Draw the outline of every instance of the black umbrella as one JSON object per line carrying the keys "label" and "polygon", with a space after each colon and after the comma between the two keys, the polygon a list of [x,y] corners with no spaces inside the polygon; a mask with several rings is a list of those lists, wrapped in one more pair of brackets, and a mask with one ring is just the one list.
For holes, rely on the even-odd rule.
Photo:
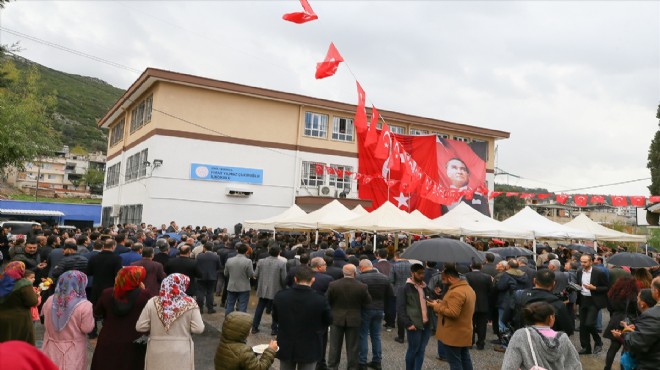
{"label": "black umbrella", "polygon": [[465,263],[469,264],[475,261],[482,261],[483,259],[476,249],[468,244],[458,240],[446,238],[434,238],[416,242],[401,255],[402,258],[415,259],[422,261],[431,261],[447,263]]}
{"label": "black umbrella", "polygon": [[607,263],[617,266],[625,266],[633,268],[637,268],[650,267],[658,266],[658,263],[652,258],[644,254],[638,253],[623,252],[612,255],[607,261]]}
{"label": "black umbrella", "polygon": [[480,251],[477,252],[482,256],[482,261],[485,261],[486,259],[486,253],[491,253],[494,257],[494,263],[497,263],[503,260],[503,258],[498,254],[494,252],[491,252],[493,248],[490,249],[490,250],[486,252]]}
{"label": "black umbrella", "polygon": [[585,245],[579,244],[571,244],[567,246],[567,248],[572,250],[576,250],[582,253],[591,254],[596,254],[595,250],[592,248]]}
{"label": "black umbrella", "polygon": [[639,248],[646,253],[647,252],[658,253],[658,250],[656,248],[646,245],[642,246]]}
{"label": "black umbrella", "polygon": [[533,252],[525,248],[512,246],[507,247],[502,247],[490,248],[488,252],[499,254],[503,258],[523,256],[529,256],[533,255]]}

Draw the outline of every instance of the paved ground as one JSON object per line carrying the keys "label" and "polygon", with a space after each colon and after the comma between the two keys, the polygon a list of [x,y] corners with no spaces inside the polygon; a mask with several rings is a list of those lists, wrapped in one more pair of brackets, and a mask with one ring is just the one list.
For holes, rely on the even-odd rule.
{"label": "paved ground", "polygon": [[[210,315],[206,313],[202,315],[206,325],[204,333],[194,336],[195,348],[195,360],[196,370],[214,370],[214,355],[220,339],[220,331],[224,317],[224,310],[218,309],[217,313]],[[382,336],[383,358],[383,368],[387,370],[405,369],[404,358],[407,345],[394,342],[395,332],[387,332],[383,329]],[[475,349],[470,351],[475,370],[500,370],[504,353],[494,352],[492,344],[487,343],[485,349],[481,351]],[[449,365],[436,359],[437,344],[432,337],[426,350],[426,358],[422,369],[449,369]],[[260,328],[261,333],[248,336],[248,345],[254,345],[268,343],[271,338],[270,333],[271,316],[264,314]],[[599,370],[603,369],[606,349],[609,345],[609,341],[604,339],[605,349],[600,355],[580,356],[584,370]],[[256,307],[257,300],[252,293],[248,310],[249,313],[253,313]],[[43,326],[37,325],[37,338],[41,339],[43,335]],[[574,343],[579,350],[578,334],[571,337]],[[495,339],[489,326],[488,331],[488,340]],[[91,360],[94,342],[89,344],[89,355]],[[276,359],[271,369],[279,370],[279,364]],[[603,320],[607,325],[609,317],[605,309]],[[612,369],[618,370],[618,356]],[[342,366],[345,366],[345,357],[342,361]]]}

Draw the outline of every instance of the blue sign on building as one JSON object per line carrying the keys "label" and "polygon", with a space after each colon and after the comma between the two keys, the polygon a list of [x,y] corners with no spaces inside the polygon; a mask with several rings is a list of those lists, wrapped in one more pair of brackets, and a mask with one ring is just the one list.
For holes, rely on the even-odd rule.
{"label": "blue sign on building", "polygon": [[261,185],[263,182],[263,170],[259,169],[244,168],[213,165],[192,163],[191,165],[190,178],[196,180],[216,181],[227,182],[236,182],[253,184],[257,184]]}

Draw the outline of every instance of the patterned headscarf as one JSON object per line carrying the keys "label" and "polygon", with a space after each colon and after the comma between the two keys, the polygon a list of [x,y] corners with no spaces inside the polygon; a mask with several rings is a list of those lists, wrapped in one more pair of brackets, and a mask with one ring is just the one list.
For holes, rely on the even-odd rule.
{"label": "patterned headscarf", "polygon": [[87,286],[87,275],[81,271],[72,270],[66,272],[60,276],[53,296],[52,307],[52,320],[57,332],[61,331],[65,327],[77,305],[85,301],[86,297],[85,287]]}
{"label": "patterned headscarf", "polygon": [[0,275],[0,297],[3,297],[9,294],[13,289],[17,281],[23,278],[25,273],[26,268],[24,263],[20,261],[15,261],[7,264],[4,269],[2,275]]}
{"label": "patterned headscarf", "polygon": [[189,310],[199,308],[196,302],[192,297],[188,296],[185,292],[191,280],[185,274],[175,273],[166,277],[161,284],[159,295],[154,301],[159,318],[167,331],[169,330],[171,324],[182,315]]}
{"label": "patterned headscarf", "polygon": [[117,300],[122,302],[126,302],[128,293],[139,287],[146,277],[146,269],[142,266],[127,266],[120,269],[115,280],[114,291],[113,297]]}

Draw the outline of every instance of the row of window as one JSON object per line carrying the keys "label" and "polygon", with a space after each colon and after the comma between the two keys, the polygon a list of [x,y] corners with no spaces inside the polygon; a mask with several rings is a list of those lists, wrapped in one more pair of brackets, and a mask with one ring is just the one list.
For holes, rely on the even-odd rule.
{"label": "row of window", "polygon": [[[130,182],[146,176],[148,164],[148,149],[143,149],[143,150],[127,158],[125,174],[125,182]],[[119,185],[120,174],[121,170],[121,161],[107,168],[105,187],[108,188],[114,186]]]}
{"label": "row of window", "polygon": [[[306,161],[302,161],[301,178],[301,182],[303,186],[314,187],[326,184],[326,176],[328,179],[328,185],[341,189],[345,188],[350,189],[351,179],[347,172],[352,172],[353,168],[350,166],[330,164],[330,167],[334,170],[329,173],[325,170],[326,165],[325,163]],[[322,168],[324,171],[317,171]]]}
{"label": "row of window", "polygon": [[[134,204],[132,205],[125,205],[120,207],[119,214],[119,218],[116,222],[117,223],[125,224],[124,223],[136,224],[136,225],[141,223],[143,206],[142,204]],[[115,222],[112,218],[112,207],[102,207],[102,218],[101,223],[103,227],[108,227],[115,223]]]}
{"label": "row of window", "polygon": [[[133,133],[151,121],[153,106],[153,95],[151,95],[138,104],[136,106],[131,112],[130,131],[131,135]],[[110,131],[110,147],[111,147],[122,141],[124,137],[125,125],[125,120],[122,118]]]}

